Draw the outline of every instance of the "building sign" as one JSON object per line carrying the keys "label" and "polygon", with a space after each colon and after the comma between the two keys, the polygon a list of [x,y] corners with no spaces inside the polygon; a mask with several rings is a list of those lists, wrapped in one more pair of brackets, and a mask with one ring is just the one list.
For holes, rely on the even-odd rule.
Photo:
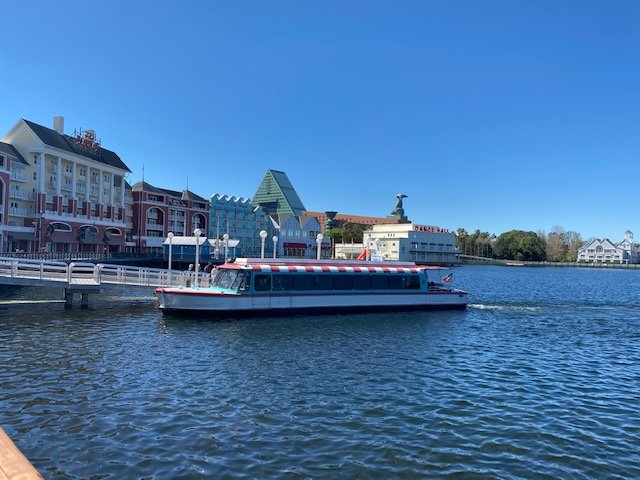
{"label": "building sign", "polygon": [[414,232],[415,231],[423,232],[438,233],[449,233],[449,230],[447,229],[435,226],[419,225],[413,225]]}

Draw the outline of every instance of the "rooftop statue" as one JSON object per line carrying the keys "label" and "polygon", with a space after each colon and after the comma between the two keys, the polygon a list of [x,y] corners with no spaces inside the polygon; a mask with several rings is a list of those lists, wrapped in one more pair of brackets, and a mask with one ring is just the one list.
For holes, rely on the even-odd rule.
{"label": "rooftop statue", "polygon": [[404,194],[400,193],[396,197],[396,202],[395,207],[390,216],[398,218],[402,222],[408,222],[408,218],[405,215],[403,205],[403,199],[408,197]]}
{"label": "rooftop statue", "polygon": [[399,215],[404,216],[403,201],[404,198],[407,198],[407,195],[403,194],[399,194],[395,196],[397,200],[394,210],[390,213],[393,215]]}

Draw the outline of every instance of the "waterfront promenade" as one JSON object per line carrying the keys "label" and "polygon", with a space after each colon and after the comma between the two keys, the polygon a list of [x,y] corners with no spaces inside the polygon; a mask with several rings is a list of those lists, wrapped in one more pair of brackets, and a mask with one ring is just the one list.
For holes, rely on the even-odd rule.
{"label": "waterfront promenade", "polygon": [[516,266],[547,267],[567,267],[594,268],[598,269],[603,268],[613,268],[636,269],[640,269],[640,264],[626,263],[617,263],[611,262],[607,263],[591,262],[560,262],[538,261],[525,261],[505,259],[499,259],[495,258],[461,254],[460,256],[463,264],[488,264],[493,265]]}

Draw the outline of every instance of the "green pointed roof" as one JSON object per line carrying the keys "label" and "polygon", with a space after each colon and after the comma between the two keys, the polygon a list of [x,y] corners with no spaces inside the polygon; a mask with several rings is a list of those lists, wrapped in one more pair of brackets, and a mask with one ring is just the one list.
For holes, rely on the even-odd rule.
{"label": "green pointed roof", "polygon": [[271,214],[287,214],[300,215],[306,210],[285,172],[268,169],[258,189],[252,200],[252,204],[260,206]]}

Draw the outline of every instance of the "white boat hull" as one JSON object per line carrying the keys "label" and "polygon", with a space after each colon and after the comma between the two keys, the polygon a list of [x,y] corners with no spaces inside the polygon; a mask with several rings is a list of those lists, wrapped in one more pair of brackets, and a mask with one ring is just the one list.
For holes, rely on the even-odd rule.
{"label": "white boat hull", "polygon": [[459,290],[451,290],[431,292],[376,293],[346,294],[335,293],[325,294],[320,293],[308,294],[275,294],[253,295],[213,292],[206,288],[160,288],[155,291],[159,299],[159,307],[165,311],[189,311],[233,314],[275,312],[320,312],[327,311],[332,312],[354,310],[368,310],[372,311],[387,310],[454,309],[465,309],[467,304],[467,293]]}

